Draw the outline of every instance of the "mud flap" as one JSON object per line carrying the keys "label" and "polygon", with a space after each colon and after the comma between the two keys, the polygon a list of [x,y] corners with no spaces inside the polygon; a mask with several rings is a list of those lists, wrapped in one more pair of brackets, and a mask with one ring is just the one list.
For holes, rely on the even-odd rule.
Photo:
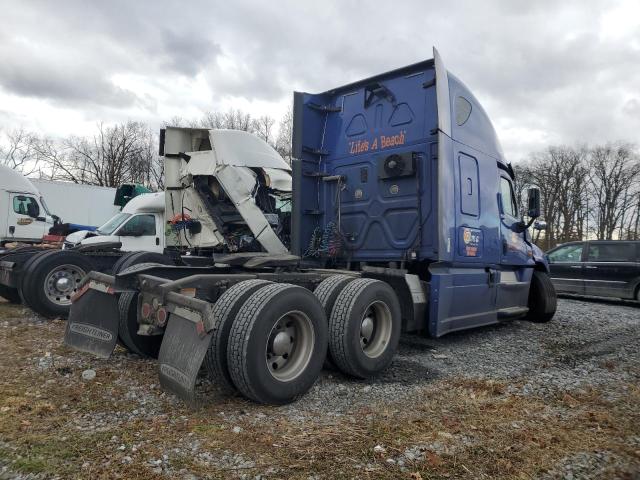
{"label": "mud flap", "polygon": [[[207,328],[213,318],[212,307],[205,302],[194,299],[188,299],[192,303],[202,303],[194,308],[186,308],[173,304],[168,305],[170,314],[158,357],[159,365],[159,377],[161,386],[170,391],[182,399],[192,404],[198,403],[195,391],[196,380],[211,340],[212,333],[211,328]],[[177,294],[168,294],[173,297]]]}
{"label": "mud flap", "polygon": [[109,358],[115,347],[118,336],[118,321],[119,317],[117,296],[89,288],[72,304],[67,323],[64,340],[65,344],[77,350],[94,354],[100,358]]}

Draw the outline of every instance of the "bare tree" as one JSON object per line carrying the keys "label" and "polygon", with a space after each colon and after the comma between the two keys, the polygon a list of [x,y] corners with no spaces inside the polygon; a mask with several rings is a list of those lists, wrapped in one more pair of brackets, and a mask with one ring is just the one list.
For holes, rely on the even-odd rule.
{"label": "bare tree", "polygon": [[[37,146],[39,142],[38,136],[21,128],[4,133],[4,142],[0,142],[0,164],[10,167],[26,175],[30,175],[37,171],[38,167],[39,159]],[[2,143],[6,144],[3,147]]]}
{"label": "bare tree", "polygon": [[594,147],[590,153],[588,177],[593,199],[593,215],[595,222],[595,232],[598,239],[612,239],[617,227],[624,228],[624,215],[626,210],[632,207],[631,199],[635,200],[635,194],[638,190],[638,183],[640,179],[640,163],[632,145],[620,143],[616,144],[608,144]]}
{"label": "bare tree", "polygon": [[541,193],[542,215],[547,224],[544,247],[548,249],[559,243],[582,238],[585,234],[584,224],[587,217],[587,204],[586,163],[587,149],[582,147],[552,146],[542,152],[534,154],[526,166],[522,167],[525,175],[531,183],[539,188]]}
{"label": "bare tree", "polygon": [[289,109],[281,120],[280,119],[278,134],[275,147],[278,152],[288,163],[291,163],[292,157],[293,120],[293,113],[292,109]]}
{"label": "bare tree", "polygon": [[273,146],[274,140],[272,137],[273,131],[273,127],[275,124],[275,119],[267,115],[264,115],[252,121],[252,129],[255,134],[266,142]]}
{"label": "bare tree", "polygon": [[145,183],[149,178],[147,171],[150,165],[149,157],[151,138],[148,127],[144,123],[131,122],[107,127],[102,124],[98,125],[98,133],[92,138],[71,136],[63,140],[58,147],[53,141],[40,146],[40,151],[47,159],[51,169],[55,172],[56,178],[74,182],[113,187],[129,182],[138,182]]}
{"label": "bare tree", "polygon": [[526,214],[526,201],[527,199],[525,194],[527,189],[531,187],[531,177],[529,164],[521,163],[519,164],[514,164],[513,169],[515,176],[515,180],[514,185],[516,200],[519,207],[519,212],[522,217]]}
{"label": "bare tree", "polygon": [[185,123],[189,126],[204,128],[225,129],[239,130],[252,132],[254,123],[250,114],[238,109],[230,109],[224,113],[216,112],[206,112],[200,120]]}

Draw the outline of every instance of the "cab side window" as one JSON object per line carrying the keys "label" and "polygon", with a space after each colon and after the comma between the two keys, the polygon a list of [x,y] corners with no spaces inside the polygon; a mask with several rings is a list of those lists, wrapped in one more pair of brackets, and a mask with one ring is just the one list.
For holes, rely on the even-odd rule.
{"label": "cab side window", "polygon": [[141,236],[146,235],[156,235],[155,215],[136,215],[129,220],[120,230],[119,234],[124,236],[131,235]]}
{"label": "cab side window", "polygon": [[500,189],[502,201],[502,208],[504,213],[513,217],[518,217],[518,211],[515,200],[515,196],[513,190],[512,184],[508,179],[504,177],[500,177]]}
{"label": "cab side window", "polygon": [[583,248],[583,244],[574,244],[561,247],[554,251],[549,253],[548,256],[552,263],[567,262],[580,262]]}
{"label": "cab side window", "polygon": [[38,217],[39,213],[39,205],[33,197],[29,197],[20,195],[13,198],[13,208],[14,212],[21,215]]}

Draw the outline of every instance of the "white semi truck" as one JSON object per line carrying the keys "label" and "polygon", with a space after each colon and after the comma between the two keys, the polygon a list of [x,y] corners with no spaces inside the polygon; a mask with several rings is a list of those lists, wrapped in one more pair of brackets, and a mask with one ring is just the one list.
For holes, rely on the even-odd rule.
{"label": "white semi truck", "polygon": [[164,249],[164,211],[165,205],[164,192],[158,192],[139,195],[128,202],[120,212],[116,213],[107,221],[94,231],[78,231],[67,236],[64,242],[63,249],[75,248],[79,246],[90,247],[98,247],[102,245],[118,243],[120,250],[127,252],[132,251],[145,251],[162,253]]}
{"label": "white semi truck", "polygon": [[6,166],[0,166],[0,248],[6,243],[13,242],[38,243],[54,224],[54,215],[50,211],[42,195],[30,180],[18,172]]}

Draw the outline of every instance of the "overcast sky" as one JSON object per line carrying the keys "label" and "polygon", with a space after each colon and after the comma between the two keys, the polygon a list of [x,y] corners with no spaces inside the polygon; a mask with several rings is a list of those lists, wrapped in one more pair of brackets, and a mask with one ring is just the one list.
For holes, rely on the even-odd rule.
{"label": "overcast sky", "polygon": [[0,31],[0,129],[24,128],[48,135],[91,134],[100,120],[109,123],[130,119],[148,121],[154,128],[174,115],[192,119],[207,111],[239,108],[258,116],[266,113],[278,119],[288,107],[294,90],[319,91],[431,57],[431,47],[437,46],[447,68],[465,82],[483,104],[496,126],[508,159],[516,161],[549,144],[602,141],[623,139],[640,143],[640,1],[557,0],[451,1],[262,1],[254,0],[210,1],[134,1],[0,0],[3,22]]}

